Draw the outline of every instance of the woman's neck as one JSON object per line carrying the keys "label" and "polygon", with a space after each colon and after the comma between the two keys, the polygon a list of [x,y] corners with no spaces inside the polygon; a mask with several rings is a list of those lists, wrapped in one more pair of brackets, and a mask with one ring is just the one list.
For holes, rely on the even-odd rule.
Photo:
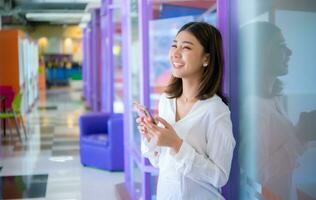
{"label": "woman's neck", "polygon": [[198,93],[199,85],[199,81],[195,79],[182,79],[182,83],[183,91],[181,97],[185,101],[190,101],[190,102],[198,100],[196,98],[196,97]]}
{"label": "woman's neck", "polygon": [[266,97],[271,97],[274,83],[275,83],[276,79],[276,77],[273,77],[263,76],[259,84],[260,84],[259,87],[259,94],[260,92],[261,96]]}

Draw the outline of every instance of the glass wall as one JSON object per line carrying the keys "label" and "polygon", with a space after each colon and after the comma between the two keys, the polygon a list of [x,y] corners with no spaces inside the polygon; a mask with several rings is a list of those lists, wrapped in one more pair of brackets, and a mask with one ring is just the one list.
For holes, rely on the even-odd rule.
{"label": "glass wall", "polygon": [[238,73],[232,73],[231,77],[238,75],[237,79],[233,78],[237,84],[230,89],[238,91],[238,96],[234,99],[238,102],[239,116],[236,124],[239,128],[239,145],[240,199],[282,199],[286,200],[301,199],[316,199],[316,132],[316,97],[315,78],[316,70],[315,65],[316,37],[316,1],[252,1],[238,0],[231,7],[236,6],[236,15],[231,17],[234,34],[234,45],[238,46],[238,50],[230,55],[232,60],[237,58]]}

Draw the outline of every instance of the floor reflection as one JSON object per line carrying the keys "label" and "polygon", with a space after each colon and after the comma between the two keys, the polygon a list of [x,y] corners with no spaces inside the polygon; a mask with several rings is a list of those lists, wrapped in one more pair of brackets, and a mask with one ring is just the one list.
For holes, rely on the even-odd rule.
{"label": "floor reflection", "polygon": [[42,174],[40,175],[36,175],[14,176],[8,176],[0,177],[0,192],[1,190],[0,196],[1,194],[0,199],[7,199],[28,198],[38,198],[45,197],[46,193],[46,188],[47,184],[48,176],[47,174]]}

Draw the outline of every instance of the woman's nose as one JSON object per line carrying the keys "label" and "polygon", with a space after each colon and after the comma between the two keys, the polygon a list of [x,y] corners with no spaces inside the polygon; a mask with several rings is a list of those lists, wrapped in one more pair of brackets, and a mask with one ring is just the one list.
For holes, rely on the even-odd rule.
{"label": "woman's nose", "polygon": [[173,58],[174,57],[178,57],[176,58],[181,57],[181,54],[179,48],[173,48],[172,53]]}
{"label": "woman's nose", "polygon": [[286,50],[289,57],[290,56],[292,55],[292,50],[287,47],[286,46]]}

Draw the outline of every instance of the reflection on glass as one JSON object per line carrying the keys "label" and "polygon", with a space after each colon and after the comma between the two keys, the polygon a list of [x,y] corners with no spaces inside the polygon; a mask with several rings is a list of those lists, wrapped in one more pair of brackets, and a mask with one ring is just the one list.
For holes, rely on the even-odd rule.
{"label": "reflection on glass", "polygon": [[[133,144],[137,145],[136,146],[136,147],[140,147],[141,143],[141,134],[140,134],[138,129],[137,126],[139,126],[135,123],[134,123],[133,127],[133,131],[134,135],[133,136]],[[135,122],[137,118],[138,117],[138,113],[134,111],[133,113],[132,111],[132,118],[133,122]]]}
{"label": "reflection on glass", "polygon": [[136,163],[135,163],[133,159],[131,159],[132,165],[131,163],[132,169],[131,167],[132,173],[131,172],[132,176],[132,181],[135,194],[135,199],[141,199],[142,191],[142,175],[141,171],[138,167]]}
{"label": "reflection on glass", "polygon": [[[296,50],[299,50],[297,45],[304,41],[303,37],[292,37],[286,27],[291,25],[284,23],[282,27],[270,22],[251,21],[240,26],[239,36],[239,67],[241,71],[240,76],[240,114],[240,129],[241,141],[239,150],[241,181],[241,199],[282,199],[286,200],[299,199],[316,199],[316,193],[310,189],[316,187],[316,172],[310,168],[316,169],[316,147],[315,143],[316,135],[316,103],[310,103],[305,97],[313,98],[312,102],[316,102],[316,90],[312,87],[308,92],[301,90],[295,92],[290,86],[294,85],[298,88],[310,87],[304,84],[303,77],[299,78],[297,74],[291,74],[292,70],[299,68],[303,71],[307,69],[310,63],[304,66],[297,66],[300,62],[292,62],[292,58],[297,61]],[[301,59],[313,60],[306,53]],[[294,97],[297,104],[290,104]],[[289,111],[297,117],[289,117]],[[310,72],[316,74],[314,67]],[[315,46],[310,47],[315,51]],[[314,28],[314,34],[316,34],[316,28]],[[304,52],[308,49],[300,49]],[[289,75],[292,79],[286,79]],[[315,21],[316,15],[313,15]]]}
{"label": "reflection on glass", "polygon": [[[129,45],[131,56],[128,58],[131,60],[129,60],[131,68],[131,87],[130,85],[132,97],[131,95],[130,99],[131,97],[131,103],[135,101],[140,102],[140,90],[139,92],[140,84],[139,80],[140,74],[139,75],[140,70],[140,66],[139,61],[140,63],[139,46],[139,31],[138,33],[139,26],[138,22],[139,18],[138,13],[138,3],[136,0],[132,0],[130,5],[131,5],[130,9],[131,13],[130,23],[131,23],[130,29],[131,36],[130,47]],[[137,125],[135,120],[132,121],[133,124],[132,127],[133,134],[133,137],[131,137],[132,143],[140,144],[140,140],[139,133],[137,129]],[[135,115],[132,112],[133,119],[135,119]]]}
{"label": "reflection on glass", "polygon": [[151,175],[150,180],[150,187],[151,195],[152,193],[151,199],[154,200],[156,199],[156,193],[157,189],[158,177],[157,175]]}
{"label": "reflection on glass", "polygon": [[121,11],[117,9],[114,9],[113,12],[113,22],[114,26],[113,45],[113,50],[112,48],[113,56],[114,76],[114,112],[117,113],[121,113],[124,111],[123,98],[123,83],[122,64],[121,51],[122,41],[121,32],[119,27],[122,24],[118,23],[119,19],[121,16]]}

